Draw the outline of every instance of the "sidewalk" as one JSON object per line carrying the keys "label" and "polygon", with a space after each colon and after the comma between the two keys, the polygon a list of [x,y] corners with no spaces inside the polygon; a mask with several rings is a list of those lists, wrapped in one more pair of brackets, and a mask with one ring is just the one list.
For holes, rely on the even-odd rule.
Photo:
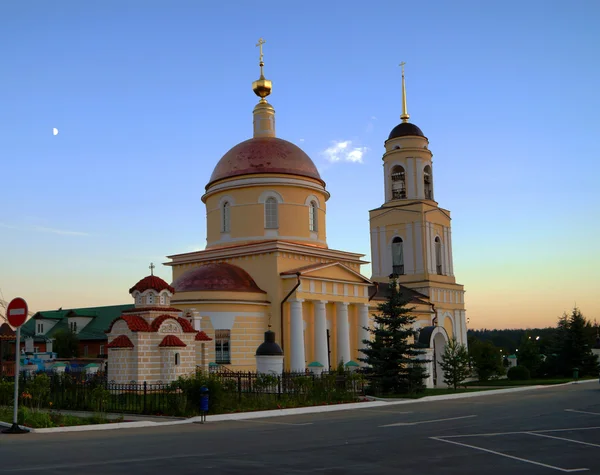
{"label": "sidewalk", "polygon": [[[597,379],[551,385],[542,385],[517,387],[433,396],[428,396],[417,399],[380,399],[362,402],[283,409],[212,415],[206,417],[206,423],[275,417],[352,410],[359,410],[365,408],[411,404],[443,400],[483,397],[490,395],[536,390],[557,387],[574,384],[598,383]],[[124,419],[132,422],[125,422],[40,429],[27,429],[34,433],[47,433],[121,429],[130,428],[155,427],[196,423],[201,423],[201,415],[189,418],[178,418],[157,416],[135,415],[124,415]],[[61,411],[62,413],[83,416],[90,416],[94,413],[89,413],[74,411]],[[0,426],[10,427],[12,425],[0,421]],[[122,415],[110,414],[114,419]]]}

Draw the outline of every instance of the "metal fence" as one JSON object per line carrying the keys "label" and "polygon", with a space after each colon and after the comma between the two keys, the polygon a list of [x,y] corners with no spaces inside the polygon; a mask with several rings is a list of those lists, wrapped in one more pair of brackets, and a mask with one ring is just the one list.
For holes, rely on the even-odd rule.
{"label": "metal fence", "polygon": [[326,372],[319,374],[308,373],[286,372],[279,374],[264,374],[253,372],[234,372],[229,371],[212,373],[223,382],[228,391],[234,391],[240,395],[251,394],[275,394],[279,395],[290,394],[306,394],[317,389],[324,392],[343,391],[361,395],[364,391],[364,381],[358,377],[353,377],[352,373]]}
{"label": "metal fence", "polygon": [[[216,410],[224,412],[247,409],[251,407],[265,407],[280,402],[301,404],[337,402],[352,400],[364,393],[364,382],[358,375],[349,373],[325,372],[319,375],[307,373],[260,374],[253,372],[228,372],[198,373],[196,377],[167,383],[134,382],[123,384],[107,381],[104,373],[90,375],[83,372],[74,372],[62,374],[50,373],[43,384],[37,377],[40,373],[20,377],[20,402],[26,406],[62,410],[103,412],[129,414],[188,415],[198,411],[199,404],[199,390],[204,384],[211,388],[211,407],[218,406]],[[0,384],[0,405],[12,405],[11,378],[4,378]]]}

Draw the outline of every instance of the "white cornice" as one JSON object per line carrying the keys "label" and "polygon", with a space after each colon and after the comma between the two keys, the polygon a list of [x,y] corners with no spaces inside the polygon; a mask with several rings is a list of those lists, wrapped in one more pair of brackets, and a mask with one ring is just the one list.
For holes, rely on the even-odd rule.
{"label": "white cornice", "polygon": [[[207,242],[207,246],[215,246],[232,243],[238,242],[255,241],[264,241],[266,236],[255,236],[236,238],[221,239],[217,241]],[[318,243],[326,246],[326,241],[316,239],[300,237],[296,236],[289,236],[275,235],[282,239],[294,241],[305,241],[308,243]]]}
{"label": "white cornice", "polygon": [[210,187],[202,197],[202,201],[206,204],[206,199],[210,196],[216,193],[228,190],[237,189],[246,187],[265,186],[289,186],[302,187],[317,191],[325,194],[327,201],[331,195],[327,191],[324,186],[305,179],[295,178],[263,177],[245,177],[219,183]]}
{"label": "white cornice", "polygon": [[236,257],[242,257],[246,256],[276,252],[284,252],[319,258],[347,261],[359,264],[366,264],[369,262],[361,260],[364,254],[352,253],[344,251],[314,247],[295,243],[274,240],[258,243],[253,243],[222,248],[210,249],[188,253],[166,256],[173,261],[163,264],[169,266],[218,260],[224,260]]}

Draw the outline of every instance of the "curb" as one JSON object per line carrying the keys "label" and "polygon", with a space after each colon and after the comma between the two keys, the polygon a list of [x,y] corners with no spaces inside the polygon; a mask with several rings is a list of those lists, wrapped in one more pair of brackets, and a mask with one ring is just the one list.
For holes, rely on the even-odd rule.
{"label": "curb", "polygon": [[[550,385],[540,385],[480,391],[434,396],[428,396],[416,399],[391,399],[329,405],[247,412],[214,415],[206,417],[206,422],[217,422],[241,420],[321,413],[334,412],[386,406],[392,406],[425,402],[459,399],[518,392],[564,386],[575,384],[598,383],[597,379]],[[52,433],[90,431],[169,426],[196,423],[201,423],[201,416],[196,416],[187,419],[161,422],[143,421],[73,426],[67,427],[33,429],[24,427],[32,433]],[[0,426],[9,427],[13,424],[0,422]]]}

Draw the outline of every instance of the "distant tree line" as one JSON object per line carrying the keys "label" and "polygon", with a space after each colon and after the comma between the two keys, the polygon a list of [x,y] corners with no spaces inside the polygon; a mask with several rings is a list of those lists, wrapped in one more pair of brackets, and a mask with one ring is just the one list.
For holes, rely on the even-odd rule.
{"label": "distant tree line", "polygon": [[468,331],[469,354],[472,365],[481,380],[503,375],[508,364],[506,357],[510,354],[515,354],[519,366],[526,368],[530,377],[571,377],[576,369],[580,376],[597,376],[599,369],[598,356],[593,354],[592,349],[600,346],[597,326],[583,316],[578,308],[574,308],[569,315],[565,313],[558,320],[556,327],[531,329],[491,330],[472,330]]}

